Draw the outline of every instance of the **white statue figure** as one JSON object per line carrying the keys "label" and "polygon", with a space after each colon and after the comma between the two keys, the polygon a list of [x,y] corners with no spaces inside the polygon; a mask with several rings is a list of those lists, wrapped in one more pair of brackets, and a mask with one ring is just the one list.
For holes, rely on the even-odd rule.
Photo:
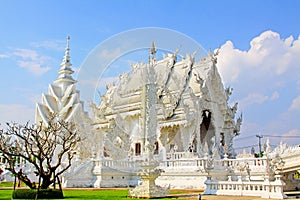
{"label": "white statue figure", "polygon": [[271,147],[269,138],[268,137],[264,145],[265,146],[265,150],[264,148],[265,153],[269,154],[270,152],[271,154],[272,148]]}
{"label": "white statue figure", "polygon": [[234,131],[235,135],[239,135],[240,131],[240,129],[242,122],[242,113],[239,118],[238,116],[237,122],[236,120]]}
{"label": "white statue figure", "polygon": [[211,100],[208,88],[207,87],[205,84],[205,83],[204,79],[201,78],[199,73],[194,73],[194,75],[196,79],[196,83],[198,83],[200,85],[201,97],[205,97],[207,101],[210,101]]}
{"label": "white statue figure", "polygon": [[237,111],[238,106],[238,102],[237,101],[231,109],[231,116],[234,117]]}
{"label": "white statue figure", "polygon": [[98,106],[94,103],[90,101],[89,100],[88,104],[90,108],[91,108],[95,118],[101,118],[101,111]]}
{"label": "white statue figure", "polygon": [[233,88],[229,87],[228,86],[225,90],[226,98],[227,103],[229,99],[232,94],[233,90]]}

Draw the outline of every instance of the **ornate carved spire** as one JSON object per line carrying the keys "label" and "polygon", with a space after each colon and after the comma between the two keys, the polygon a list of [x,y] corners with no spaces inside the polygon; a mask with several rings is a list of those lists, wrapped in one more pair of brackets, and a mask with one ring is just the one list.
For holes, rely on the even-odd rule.
{"label": "ornate carved spire", "polygon": [[152,44],[150,49],[149,50],[149,63],[155,59],[154,56],[156,53],[157,52],[154,41],[152,41]]}
{"label": "ornate carved spire", "polygon": [[152,41],[152,45],[150,50],[150,54],[153,55],[157,52],[156,49],[154,41]]}
{"label": "ornate carved spire", "polygon": [[75,72],[70,68],[72,65],[70,61],[70,57],[69,52],[70,48],[69,47],[70,36],[67,37],[67,42],[65,50],[65,54],[63,58],[62,62],[60,65],[61,67],[58,72],[59,73],[59,77],[54,81],[55,83],[63,85],[64,87],[76,82],[72,77],[71,75]]}
{"label": "ornate carved spire", "polygon": [[67,68],[73,65],[71,63],[70,61],[70,57],[69,53],[70,47],[69,49],[70,36],[67,36],[67,41],[65,50],[65,54],[62,61],[61,65],[63,68]]}

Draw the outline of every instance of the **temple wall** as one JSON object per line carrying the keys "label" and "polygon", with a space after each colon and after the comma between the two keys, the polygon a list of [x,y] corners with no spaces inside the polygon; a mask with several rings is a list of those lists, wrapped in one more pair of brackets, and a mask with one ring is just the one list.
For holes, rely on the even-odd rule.
{"label": "temple wall", "polygon": [[205,185],[204,183],[206,179],[206,174],[202,174],[200,175],[197,173],[191,173],[189,174],[185,172],[187,171],[183,169],[183,170],[176,172],[176,174],[172,173],[163,173],[160,177],[156,179],[156,184],[161,186],[163,187],[170,186],[171,189],[199,189],[204,190],[206,186]]}

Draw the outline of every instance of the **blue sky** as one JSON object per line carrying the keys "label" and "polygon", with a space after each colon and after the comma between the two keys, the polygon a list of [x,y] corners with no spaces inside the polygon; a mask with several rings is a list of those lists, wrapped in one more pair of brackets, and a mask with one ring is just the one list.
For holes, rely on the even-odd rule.
{"label": "blue sky", "polygon": [[[29,120],[33,122],[35,102],[40,100],[42,92],[47,92],[48,85],[56,78],[59,65],[64,54],[66,36],[71,34],[71,60],[75,69],[79,69],[92,50],[100,43],[118,33],[137,28],[150,27],[158,27],[170,29],[183,33],[192,38],[203,46],[206,50],[220,48],[220,53],[218,59],[218,66],[225,85],[233,87],[234,91],[231,102],[239,101],[239,112],[243,112],[244,120],[241,134],[236,140],[236,147],[249,146],[257,144],[256,134],[281,136],[284,141],[290,144],[300,144],[300,125],[299,121],[300,107],[300,77],[298,73],[300,69],[300,41],[299,37],[300,1],[294,0],[283,1],[279,0],[223,1],[167,1],[65,1],[15,1],[0,1],[0,63],[1,75],[0,122],[12,121],[25,122]],[[280,137],[270,137],[271,143],[275,144],[279,142]],[[246,141],[241,138],[251,136]]]}

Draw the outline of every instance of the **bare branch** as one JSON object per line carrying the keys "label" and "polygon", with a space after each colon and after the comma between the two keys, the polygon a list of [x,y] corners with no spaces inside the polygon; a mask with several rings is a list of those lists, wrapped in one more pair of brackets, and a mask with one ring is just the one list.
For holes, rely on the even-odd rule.
{"label": "bare branch", "polygon": [[[32,189],[32,183],[25,174],[18,172],[16,164],[16,159],[21,158],[27,162],[30,166],[35,168],[36,172],[42,179],[42,188],[47,188],[53,182],[52,174],[55,174],[54,179],[70,168],[76,146],[80,139],[78,131],[76,131],[76,126],[72,123],[66,122],[59,120],[54,116],[51,117],[46,125],[42,123],[38,124],[30,125],[27,123],[24,125],[20,125],[16,123],[7,123],[7,130],[0,130],[0,152],[8,161],[8,169],[13,174],[17,176]],[[65,165],[62,163],[68,163]]]}

